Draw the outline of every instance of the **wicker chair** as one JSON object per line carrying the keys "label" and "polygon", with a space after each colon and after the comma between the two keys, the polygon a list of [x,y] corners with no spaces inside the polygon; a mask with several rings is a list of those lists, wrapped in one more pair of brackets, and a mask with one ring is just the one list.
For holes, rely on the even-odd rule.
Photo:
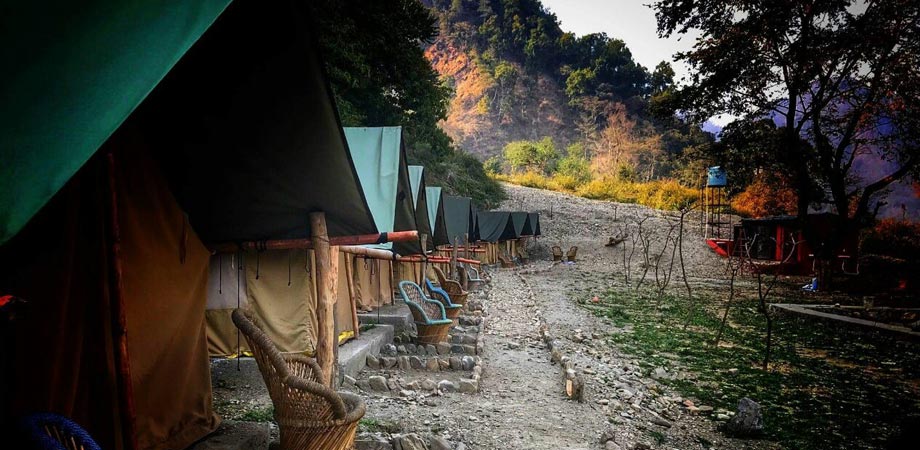
{"label": "wicker chair", "polygon": [[563,253],[561,247],[557,246],[552,246],[552,250],[553,258],[554,261],[562,261],[563,257]]}
{"label": "wicker chair", "polygon": [[517,249],[518,258],[522,264],[527,264],[529,260],[529,255],[527,251],[522,246],[518,246]]}
{"label": "wicker chair", "polygon": [[[76,423],[61,415],[50,413],[35,413],[20,419],[17,424],[17,430],[20,435],[13,438],[14,448],[26,450],[100,450],[99,446],[85,430]],[[8,436],[6,440],[10,444]]]}
{"label": "wicker chair", "polygon": [[465,306],[469,293],[463,289],[459,282],[448,278],[440,268],[434,266],[434,270],[441,288],[450,296],[452,303]]}
{"label": "wicker chair", "polygon": [[446,341],[453,320],[447,318],[444,306],[437,301],[428,298],[420,286],[412,281],[400,281],[399,290],[404,301],[409,307],[414,319],[418,333],[417,342],[424,344],[436,344]]}
{"label": "wicker chair", "polygon": [[470,291],[478,291],[487,281],[481,277],[478,270],[471,265],[467,264],[467,265],[461,267],[467,274],[468,285]]}
{"label": "wicker chair", "polygon": [[252,350],[274,406],[274,417],[280,429],[280,448],[284,450],[343,450],[353,448],[358,421],[364,416],[366,408],[364,401],[358,396],[343,392],[336,392],[318,382],[321,370],[316,361],[301,354],[282,354],[257,324],[251,312],[238,309],[232,313],[232,320],[241,331]]}
{"label": "wicker chair", "polygon": [[500,264],[502,268],[511,268],[515,267],[515,265],[511,259],[503,255],[499,255],[498,257]]}
{"label": "wicker chair", "polygon": [[576,246],[572,246],[567,253],[566,257],[568,261],[573,262],[576,260],[577,253],[578,247]]}
{"label": "wicker chair", "polygon": [[453,304],[447,292],[440,288],[433,285],[433,284],[430,280],[426,278],[425,283],[429,293],[429,298],[438,302],[441,303],[445,310],[446,317],[449,319],[456,319],[459,315],[462,309],[463,305]]}

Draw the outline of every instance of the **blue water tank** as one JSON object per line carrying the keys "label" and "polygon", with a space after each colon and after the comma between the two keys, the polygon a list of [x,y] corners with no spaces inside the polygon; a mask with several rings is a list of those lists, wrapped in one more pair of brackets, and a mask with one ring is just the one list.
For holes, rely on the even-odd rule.
{"label": "blue water tank", "polygon": [[727,175],[725,170],[720,166],[716,166],[708,168],[708,176],[707,187],[725,187],[727,184]]}

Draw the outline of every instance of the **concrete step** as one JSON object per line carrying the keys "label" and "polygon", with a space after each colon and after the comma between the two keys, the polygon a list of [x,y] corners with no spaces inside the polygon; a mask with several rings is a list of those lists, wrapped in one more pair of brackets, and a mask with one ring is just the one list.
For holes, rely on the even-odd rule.
{"label": "concrete step", "polygon": [[382,345],[393,343],[394,333],[394,326],[386,324],[378,324],[371,329],[361,332],[358,338],[351,340],[339,347],[338,353],[339,375],[339,384],[344,375],[355,377],[365,367],[367,355],[379,355]]}
{"label": "concrete step", "polygon": [[400,302],[396,304],[383,306],[371,312],[365,313],[359,313],[358,317],[361,324],[384,324],[393,326],[397,333],[411,327],[413,323],[412,315],[408,307],[405,303]]}

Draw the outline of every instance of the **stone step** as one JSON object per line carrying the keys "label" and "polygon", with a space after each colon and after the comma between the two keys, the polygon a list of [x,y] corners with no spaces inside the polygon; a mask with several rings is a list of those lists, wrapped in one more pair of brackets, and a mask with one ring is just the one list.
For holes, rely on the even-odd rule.
{"label": "stone step", "polygon": [[378,355],[382,346],[393,342],[394,334],[394,326],[386,324],[379,324],[368,330],[361,332],[358,338],[353,339],[338,348],[339,381],[341,383],[342,378],[346,375],[354,378],[366,366],[366,360],[368,355]]}
{"label": "stone step", "polygon": [[401,302],[396,304],[383,306],[371,312],[358,314],[359,321],[362,325],[367,324],[384,324],[393,326],[398,333],[412,327],[413,321],[411,313],[407,305]]}

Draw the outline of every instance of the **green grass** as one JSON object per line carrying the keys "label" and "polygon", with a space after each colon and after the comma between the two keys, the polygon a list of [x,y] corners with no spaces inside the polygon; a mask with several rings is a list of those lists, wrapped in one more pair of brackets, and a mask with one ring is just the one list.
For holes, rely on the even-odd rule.
{"label": "green grass", "polygon": [[359,431],[370,432],[395,433],[400,432],[400,426],[395,422],[387,420],[383,420],[372,418],[364,418],[359,421]]}
{"label": "green grass", "polygon": [[258,422],[270,422],[274,420],[273,415],[273,407],[266,407],[264,408],[256,409],[245,412],[239,419],[243,421]]}
{"label": "green grass", "polygon": [[765,409],[766,437],[792,449],[867,448],[885,447],[888,440],[913,424],[920,424],[920,352],[915,344],[898,341],[883,335],[787,316],[780,316],[774,323],[773,355],[769,372],[761,369],[766,323],[753,300],[735,300],[721,346],[712,346],[721,318],[721,310],[710,294],[701,300],[686,332],[682,326],[688,313],[685,299],[665,296],[658,311],[654,299],[624,289],[606,293],[599,304],[582,303],[587,310],[619,327],[631,325],[631,330],[609,333],[606,342],[636,357],[647,374],[659,366],[685,374],[686,378],[663,381],[684,396],[703,404],[732,411],[741,397],[751,397]]}

